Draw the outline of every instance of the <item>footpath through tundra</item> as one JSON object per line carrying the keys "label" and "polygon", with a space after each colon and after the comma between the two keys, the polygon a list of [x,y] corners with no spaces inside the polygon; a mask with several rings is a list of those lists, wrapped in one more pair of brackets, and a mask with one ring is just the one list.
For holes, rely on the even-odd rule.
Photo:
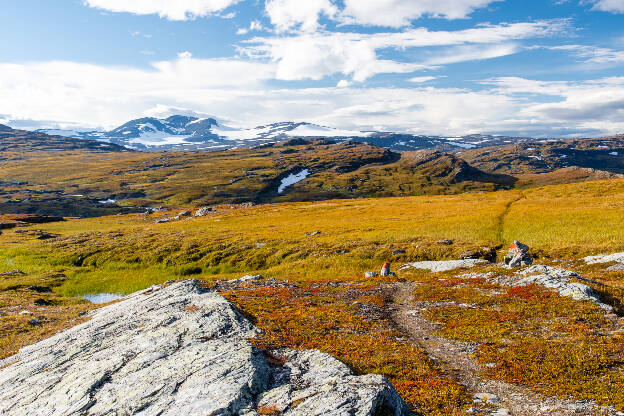
{"label": "footpath through tundra", "polygon": [[[453,196],[260,205],[256,207],[218,206],[198,217],[183,216],[167,223],[154,224],[157,219],[175,217],[183,207],[146,215],[134,214],[50,223],[0,234],[0,354],[6,358],[22,345],[31,344],[88,318],[82,313],[100,307],[72,296],[101,293],[130,293],[175,277],[193,277],[221,292],[264,332],[253,341],[260,350],[293,349],[317,349],[338,358],[356,373],[385,375],[412,410],[422,415],[458,415],[467,413],[520,412],[514,403],[525,401],[534,412],[532,397],[553,405],[541,412],[565,412],[575,408],[575,414],[614,414],[624,409],[623,328],[621,323],[624,277],[619,258],[608,253],[622,252],[624,181],[605,181],[536,189],[508,207],[500,242],[496,219],[518,192],[503,192]],[[517,239],[530,245],[534,264],[513,269],[476,260],[502,258],[501,246]],[[452,350],[453,344],[467,345],[466,357],[476,364],[463,367],[434,353],[436,348]],[[430,331],[414,338],[395,314],[402,301],[408,319]],[[507,383],[527,396],[509,397],[477,381]],[[366,270],[378,271],[383,262],[393,263],[385,276],[363,277]],[[428,270],[414,267],[401,270],[401,264],[441,261]],[[275,278],[227,282],[248,273]],[[425,338],[441,340],[440,347],[428,347]],[[450,262],[473,268],[449,269]],[[519,263],[529,264],[521,254]]]}

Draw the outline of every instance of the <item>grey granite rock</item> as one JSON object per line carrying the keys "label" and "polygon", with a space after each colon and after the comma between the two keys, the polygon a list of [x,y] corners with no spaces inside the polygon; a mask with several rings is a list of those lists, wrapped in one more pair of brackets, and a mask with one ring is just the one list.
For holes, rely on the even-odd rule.
{"label": "grey granite rock", "polygon": [[603,303],[591,287],[581,283],[569,282],[573,278],[588,282],[594,282],[581,276],[576,272],[558,268],[542,265],[534,265],[521,270],[515,274],[525,276],[514,282],[515,286],[523,286],[531,284],[537,284],[555,290],[562,296],[581,301],[590,301],[595,303],[605,310],[613,310],[611,306]]}
{"label": "grey granite rock", "polygon": [[383,408],[396,415],[408,414],[408,409],[387,380],[377,375],[355,376],[346,366],[330,356],[317,351],[280,351],[284,362],[266,358],[268,353],[254,348],[249,341],[259,331],[229,303],[216,293],[200,290],[194,281],[182,281],[141,291],[92,313],[90,320],[38,343],[21,349],[19,353],[0,362],[0,415],[7,415],[186,415],[257,415],[259,406],[279,406],[287,415],[371,415]]}
{"label": "grey granite rock", "polygon": [[406,270],[411,268],[422,269],[427,269],[433,272],[441,272],[453,270],[459,268],[469,267],[473,267],[480,264],[487,264],[488,262],[482,259],[465,259],[463,260],[430,261],[423,261],[419,262],[407,263],[400,268],[400,270]]}
{"label": "grey granite rock", "polygon": [[608,263],[611,262],[624,263],[624,253],[614,253],[614,254],[590,256],[584,258],[584,261],[588,264]]}

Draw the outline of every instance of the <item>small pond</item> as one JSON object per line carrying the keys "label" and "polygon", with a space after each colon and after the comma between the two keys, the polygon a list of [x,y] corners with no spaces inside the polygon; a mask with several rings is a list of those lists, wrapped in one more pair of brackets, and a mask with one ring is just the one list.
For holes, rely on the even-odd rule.
{"label": "small pond", "polygon": [[116,293],[100,293],[96,294],[87,294],[79,296],[83,298],[94,304],[99,304],[108,303],[121,298],[123,295]]}

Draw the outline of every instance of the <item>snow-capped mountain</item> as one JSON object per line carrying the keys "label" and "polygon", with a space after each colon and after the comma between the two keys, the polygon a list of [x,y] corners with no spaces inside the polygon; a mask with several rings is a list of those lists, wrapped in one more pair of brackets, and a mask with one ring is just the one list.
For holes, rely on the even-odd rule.
{"label": "snow-capped mountain", "polygon": [[473,135],[458,137],[425,136],[390,132],[344,130],[303,122],[281,122],[245,129],[228,127],[220,123],[214,118],[200,118],[188,116],[175,115],[162,119],[149,117],[132,120],[108,132],[71,130],[58,130],[42,129],[36,131],[45,133],[77,138],[98,140],[116,144],[132,149],[146,151],[157,151],[170,150],[174,151],[205,150],[212,151],[254,146],[281,141],[292,138],[320,138],[338,141],[352,140],[365,142],[398,151],[433,149],[449,151],[522,142],[534,139],[499,136]]}

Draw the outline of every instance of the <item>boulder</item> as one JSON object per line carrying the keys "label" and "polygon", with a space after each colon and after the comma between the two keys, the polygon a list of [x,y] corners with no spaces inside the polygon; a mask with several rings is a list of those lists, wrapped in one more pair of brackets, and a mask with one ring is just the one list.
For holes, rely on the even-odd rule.
{"label": "boulder", "polygon": [[468,250],[462,253],[460,257],[463,259],[483,259],[488,261],[492,263],[496,262],[497,256],[496,248],[490,247],[481,247],[480,249]]}
{"label": "boulder", "polygon": [[213,208],[209,207],[202,207],[195,212],[194,216],[196,217],[200,217],[205,216],[210,214],[208,213],[214,212]]}
{"label": "boulder", "polygon": [[364,273],[365,278],[372,278],[377,277],[380,275],[376,272],[373,272],[369,271]]}
{"label": "boulder", "polygon": [[11,277],[22,276],[26,274],[23,271],[19,270],[15,270],[4,272],[0,272],[0,276],[5,277]]}
{"label": "boulder", "polygon": [[179,219],[184,217],[188,217],[192,215],[191,211],[187,210],[183,210],[185,211],[182,211],[174,218]]}
{"label": "boulder", "polygon": [[193,280],[155,286],[122,299],[118,302],[91,312],[90,320],[33,345],[22,348],[18,354],[0,361],[0,414],[13,415],[109,415],[256,415],[260,414],[307,415],[408,415],[410,411],[388,381],[380,375],[356,376],[343,364],[331,356],[315,350],[301,351],[261,351],[248,341],[260,331],[218,293],[201,290]]}
{"label": "boulder", "polygon": [[512,268],[531,265],[533,263],[533,259],[529,253],[530,248],[526,245],[519,242],[520,241],[515,240],[510,246],[510,248],[504,260],[505,264],[510,268]]}
{"label": "boulder", "polygon": [[264,276],[262,275],[246,275],[238,279],[230,280],[233,281],[238,281],[243,282],[252,281],[256,281],[264,279]]}

